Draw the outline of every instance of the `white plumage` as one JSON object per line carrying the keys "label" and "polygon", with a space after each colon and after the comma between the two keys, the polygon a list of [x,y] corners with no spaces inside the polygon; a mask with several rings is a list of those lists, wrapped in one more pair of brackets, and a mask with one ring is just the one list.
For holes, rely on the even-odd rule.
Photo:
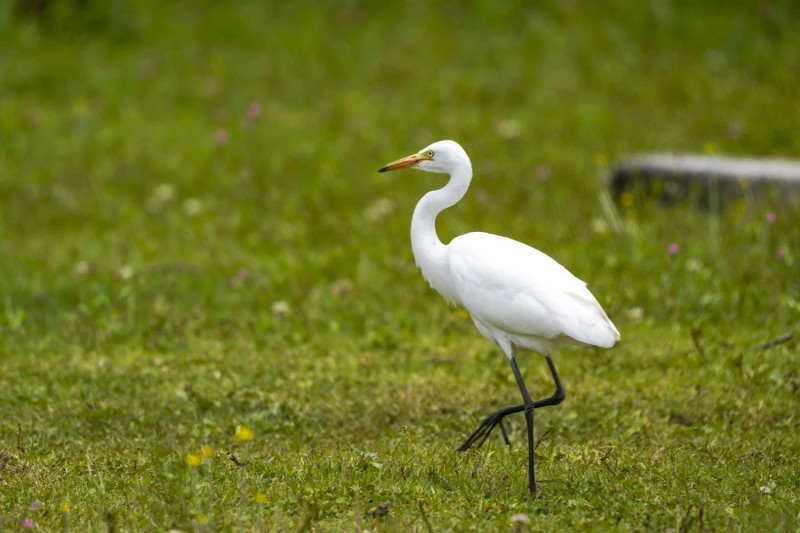
{"label": "white plumage", "polygon": [[[509,414],[525,411],[528,428],[529,462],[529,489],[536,492],[533,465],[533,408],[559,404],[564,399],[564,391],[549,352],[563,344],[593,345],[610,349],[620,338],[619,332],[584,283],[553,259],[532,247],[505,237],[479,232],[458,236],[447,246],[439,240],[435,228],[436,216],[443,210],[457,203],[467,192],[472,176],[471,161],[459,143],[447,140],[434,143],[418,152],[382,167],[381,172],[411,167],[430,172],[450,174],[450,179],[443,188],[429,192],[417,203],[412,219],[411,229],[412,251],[424,277],[448,301],[462,305],[469,313],[479,331],[503,350],[510,362],[523,397],[523,405],[501,409],[486,419],[460,449],[465,450],[478,440],[482,444],[495,426],[499,424],[508,443],[502,419]],[[534,402],[528,393],[513,355],[513,347],[537,351],[545,355],[556,385],[556,392],[553,396]]]}
{"label": "white plumage", "polygon": [[547,354],[560,344],[569,343],[612,347],[620,335],[599,304],[583,282],[546,254],[511,239],[485,233],[469,233],[453,240],[447,248],[448,265],[459,303],[466,308],[483,334],[499,344],[504,337],[513,345]]}

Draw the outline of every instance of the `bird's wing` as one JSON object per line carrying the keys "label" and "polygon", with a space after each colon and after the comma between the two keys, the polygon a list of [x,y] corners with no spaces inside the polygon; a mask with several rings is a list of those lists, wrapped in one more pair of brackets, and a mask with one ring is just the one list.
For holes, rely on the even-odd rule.
{"label": "bird's wing", "polygon": [[526,336],[552,340],[567,337],[584,344],[611,347],[620,336],[600,305],[583,282],[546,254],[512,239],[484,233],[469,233],[453,240],[448,247],[448,263],[455,289],[461,302],[474,318],[489,326],[515,336]]}

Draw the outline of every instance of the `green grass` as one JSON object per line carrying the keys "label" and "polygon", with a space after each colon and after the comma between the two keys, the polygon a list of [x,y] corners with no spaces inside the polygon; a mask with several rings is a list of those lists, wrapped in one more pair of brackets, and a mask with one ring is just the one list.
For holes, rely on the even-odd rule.
{"label": "green grass", "polygon": [[[655,206],[634,194],[614,208],[603,192],[602,179],[616,158],[637,151],[677,150],[792,157],[799,153],[800,11],[790,2],[685,5],[678,2],[551,2],[541,6],[406,2],[378,7],[365,2],[295,3],[221,2],[89,2],[85,12],[58,1],[45,21],[19,20],[6,2],[0,8],[0,301],[0,529],[18,530],[29,517],[39,530],[379,530],[509,530],[513,514],[526,513],[532,530],[796,530],[800,525],[800,381],[797,340],[760,351],[757,346],[799,328],[800,204],[794,199],[747,199],[713,212]],[[495,435],[484,448],[461,454],[453,451],[489,411],[519,401],[514,379],[502,354],[479,335],[463,311],[447,307],[417,273],[407,240],[410,215],[419,196],[443,180],[420,172],[376,174],[378,166],[441,138],[457,138],[472,156],[476,174],[471,194],[438,221],[443,240],[475,228],[507,235],[541,248],[586,280],[621,330],[624,341],[611,351],[565,350],[555,354],[568,394],[565,404],[536,413],[539,500],[526,494],[524,423],[511,420],[512,451]],[[548,395],[551,388],[540,356],[519,358],[534,396]],[[234,439],[242,425],[251,428],[253,440]]]}

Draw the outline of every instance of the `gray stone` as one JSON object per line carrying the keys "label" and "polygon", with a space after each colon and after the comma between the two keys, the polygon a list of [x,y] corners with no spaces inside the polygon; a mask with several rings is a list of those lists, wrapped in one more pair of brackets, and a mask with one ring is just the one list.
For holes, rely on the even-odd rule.
{"label": "gray stone", "polygon": [[613,195],[617,200],[625,191],[640,189],[645,193],[665,203],[688,200],[706,207],[719,207],[739,198],[766,199],[780,202],[800,198],[800,161],[786,159],[746,158],[683,154],[644,154],[632,156],[621,161],[614,167],[611,185]]}

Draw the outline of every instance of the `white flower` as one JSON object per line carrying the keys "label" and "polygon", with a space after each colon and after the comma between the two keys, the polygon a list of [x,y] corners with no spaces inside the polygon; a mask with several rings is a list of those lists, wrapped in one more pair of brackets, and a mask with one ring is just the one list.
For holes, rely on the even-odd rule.
{"label": "white flower", "polygon": [[371,222],[376,222],[385,218],[393,212],[394,208],[393,202],[387,198],[379,198],[365,209],[365,218]]}
{"label": "white flower", "polygon": [[88,274],[90,270],[90,264],[86,261],[77,261],[73,266],[73,272],[77,275],[84,275]]}
{"label": "white flower", "polygon": [[289,315],[291,310],[288,303],[284,301],[278,301],[272,304],[272,312],[275,316],[280,318],[285,317]]}
{"label": "white flower", "polygon": [[198,199],[193,197],[186,199],[183,203],[183,209],[185,214],[189,216],[196,216],[202,213],[204,209],[202,202]]}

